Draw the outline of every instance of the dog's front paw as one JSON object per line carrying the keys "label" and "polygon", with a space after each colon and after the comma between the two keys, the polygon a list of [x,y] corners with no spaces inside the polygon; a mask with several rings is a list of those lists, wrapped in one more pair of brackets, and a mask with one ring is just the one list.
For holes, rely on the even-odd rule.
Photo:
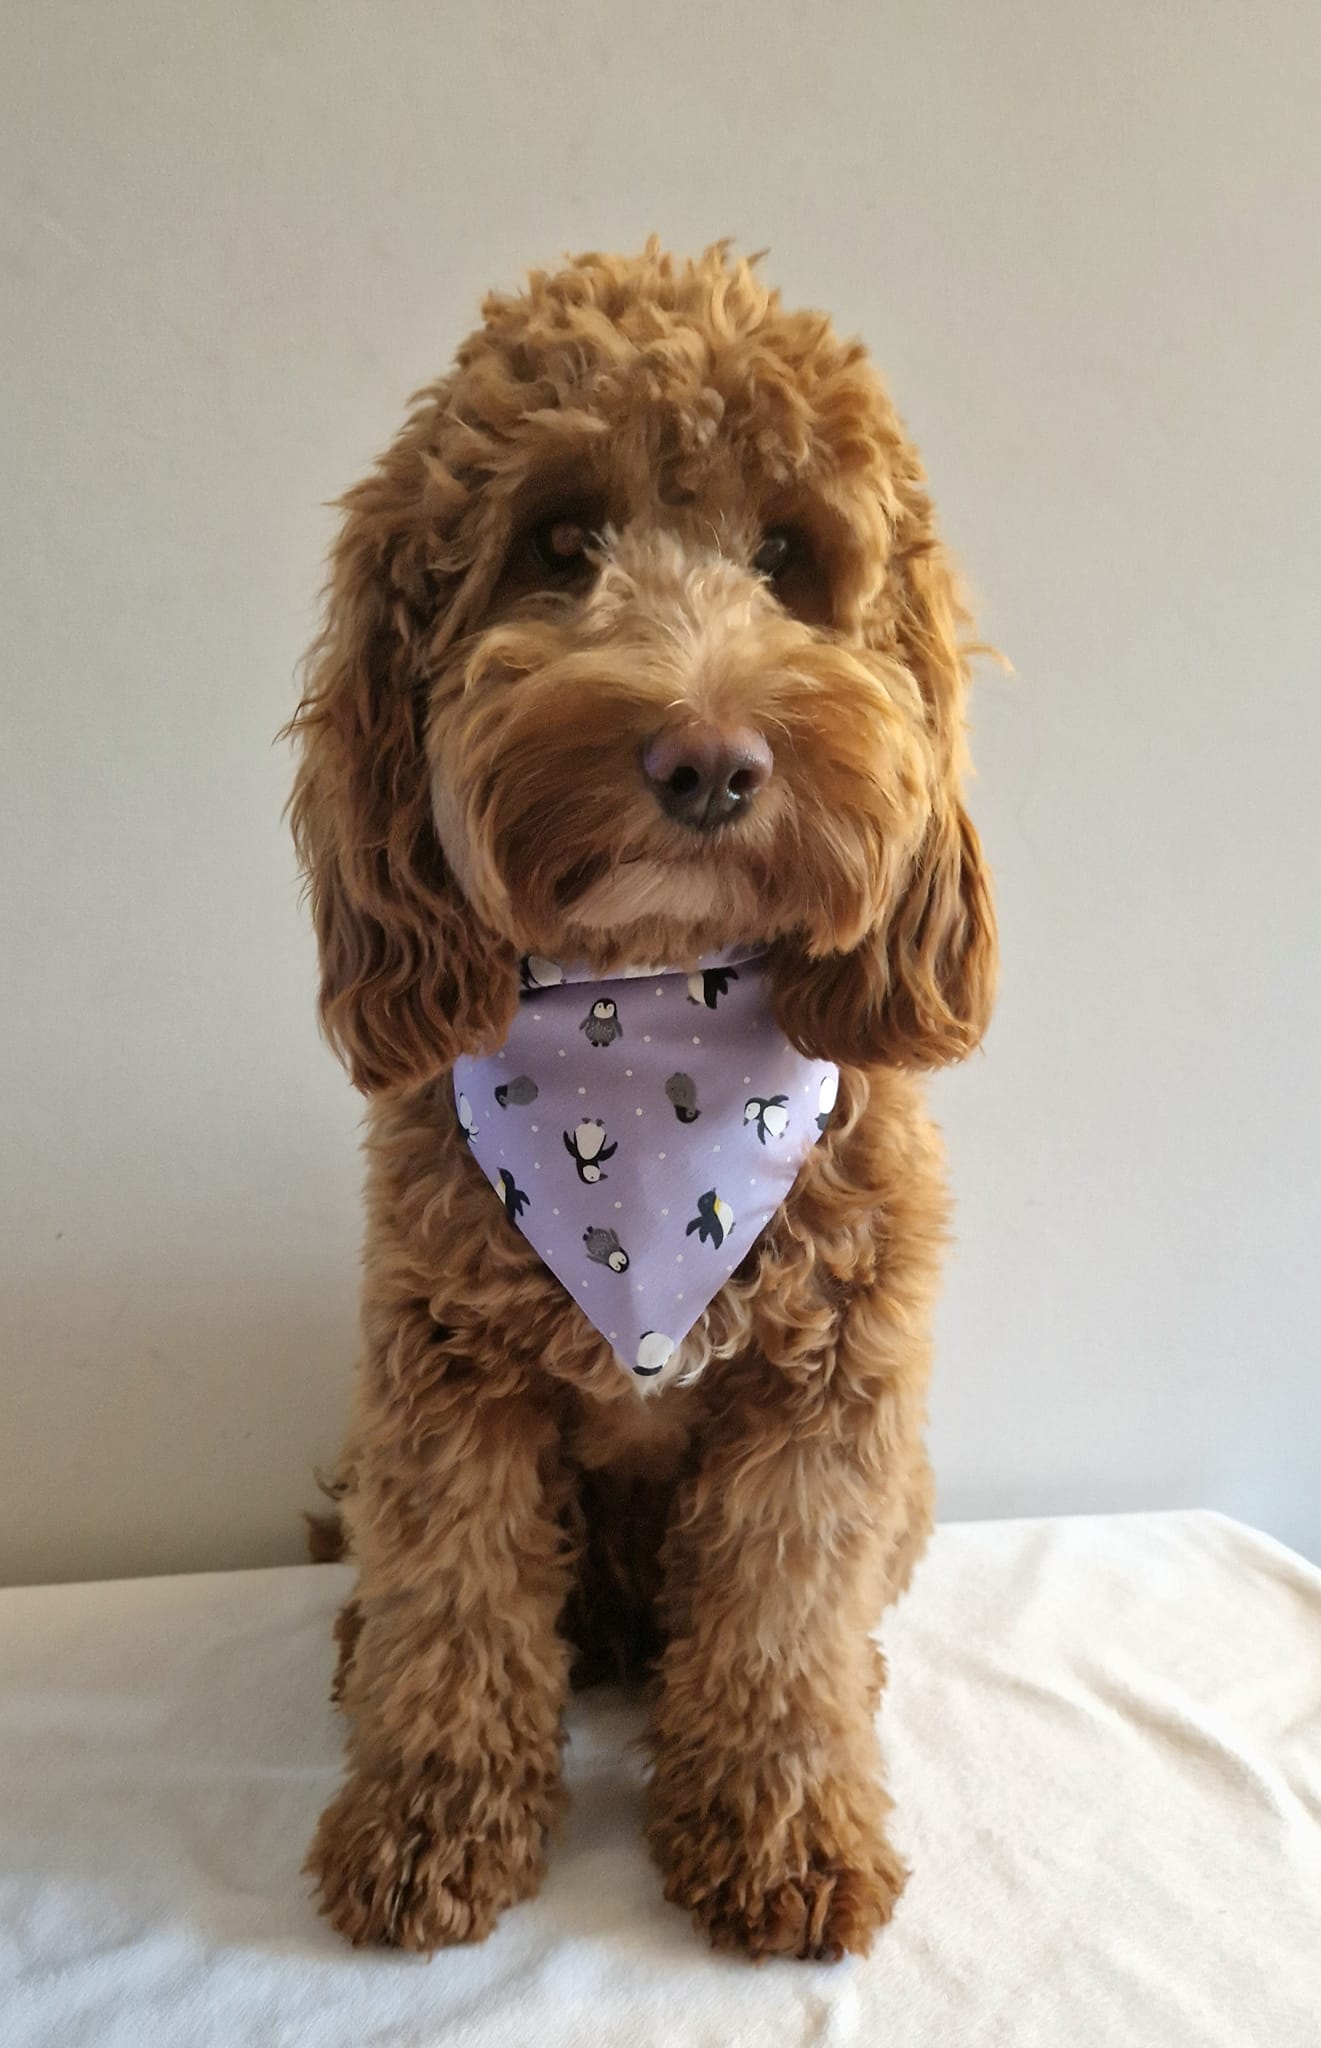
{"label": "dog's front paw", "polygon": [[505,1907],[534,1895],[543,1873],[546,1841],[558,1805],[552,1789],[530,1799],[480,1787],[480,1795],[457,1802],[433,1785],[414,1786],[411,1791],[388,1779],[353,1775],[320,1819],[304,1868],[313,1881],[321,1909],[352,1945],[377,1945],[424,1953],[441,1947],[485,1940]]}
{"label": "dog's front paw", "polygon": [[664,1874],[666,1899],[688,1909],[716,1948],[741,1952],[755,1960],[773,1956],[835,1962],[846,1952],[866,1954],[877,1931],[889,1921],[908,1875],[885,1836],[883,1798],[871,1816],[860,1810],[870,1804],[827,1786],[805,1808],[781,1820],[769,1800],[719,1799],[709,1811],[669,1816],[658,1810],[650,1831],[653,1850]]}

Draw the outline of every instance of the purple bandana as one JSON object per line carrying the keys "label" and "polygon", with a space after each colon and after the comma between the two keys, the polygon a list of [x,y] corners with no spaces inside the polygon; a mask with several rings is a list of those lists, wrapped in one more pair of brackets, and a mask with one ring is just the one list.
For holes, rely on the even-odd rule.
{"label": "purple bandana", "polygon": [[829,1117],[839,1084],[837,1067],[794,1051],[775,1022],[766,991],[765,955],[730,949],[692,972],[635,970],[592,982],[535,956],[523,962],[524,994],[503,1049],[491,1057],[458,1059],[452,1079],[460,1128],[511,1219],[633,1374],[654,1380],[782,1202]]}

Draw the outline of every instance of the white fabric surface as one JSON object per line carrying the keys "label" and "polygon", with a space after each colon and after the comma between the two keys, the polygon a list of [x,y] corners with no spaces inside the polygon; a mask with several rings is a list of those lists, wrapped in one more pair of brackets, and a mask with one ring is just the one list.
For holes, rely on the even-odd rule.
{"label": "white fabric surface", "polygon": [[707,1954],[683,1914],[665,1905],[641,1844],[636,1709],[615,1694],[591,1696],[571,1713],[572,1815],[540,1900],[511,1912],[487,1946],[422,1961],[349,1951],[311,1911],[298,1868],[315,1817],[337,1778],[341,1729],[327,1705],[330,1618],[351,1577],[343,1568],[299,1568],[0,1593],[0,2040],[5,2048],[238,2048],[250,2042],[304,2048],[578,2048],[1089,2048],[1098,2043],[1177,2048],[1316,2048],[1321,2039],[1321,1574],[1270,1540],[1210,1514],[946,1526],[886,1633],[894,1679],[881,1717],[903,1844],[916,1869],[895,1921],[865,1963],[751,1966]]}

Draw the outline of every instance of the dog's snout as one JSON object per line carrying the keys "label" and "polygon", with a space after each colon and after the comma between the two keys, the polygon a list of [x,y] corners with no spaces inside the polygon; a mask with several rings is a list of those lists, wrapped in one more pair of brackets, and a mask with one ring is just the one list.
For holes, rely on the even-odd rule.
{"label": "dog's snout", "polygon": [[662,810],[678,822],[700,830],[712,829],[746,810],[770,780],[773,767],[772,752],[763,734],[748,728],[727,729],[703,721],[689,721],[663,729],[646,744],[642,761],[644,773]]}

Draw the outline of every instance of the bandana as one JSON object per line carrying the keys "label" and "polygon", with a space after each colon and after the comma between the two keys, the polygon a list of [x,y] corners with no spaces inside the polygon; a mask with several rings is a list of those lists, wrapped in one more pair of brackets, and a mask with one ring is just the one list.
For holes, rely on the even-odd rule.
{"label": "bandana", "polygon": [[770,1006],[764,954],[731,948],[691,972],[635,970],[593,981],[533,955],[522,963],[523,994],[509,1036],[495,1055],[457,1060],[452,1078],[459,1126],[507,1214],[632,1374],[649,1381],[663,1376],[680,1343],[777,1211],[829,1119],[838,1088],[838,1068],[795,1051],[776,1024]]}

